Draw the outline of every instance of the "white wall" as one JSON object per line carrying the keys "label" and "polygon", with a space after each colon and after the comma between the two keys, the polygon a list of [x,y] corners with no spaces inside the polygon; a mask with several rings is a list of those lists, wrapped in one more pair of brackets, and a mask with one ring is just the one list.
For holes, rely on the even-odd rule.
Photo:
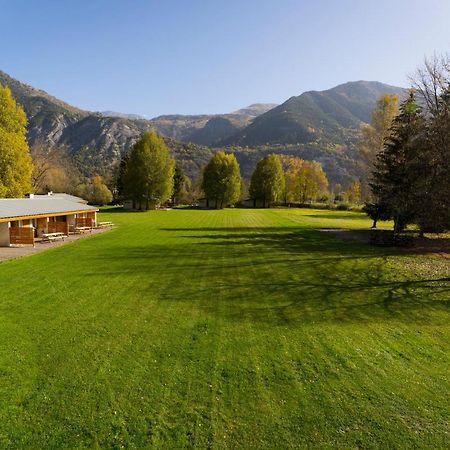
{"label": "white wall", "polygon": [[9,226],[9,222],[1,222],[0,225],[0,247],[9,247],[10,245]]}

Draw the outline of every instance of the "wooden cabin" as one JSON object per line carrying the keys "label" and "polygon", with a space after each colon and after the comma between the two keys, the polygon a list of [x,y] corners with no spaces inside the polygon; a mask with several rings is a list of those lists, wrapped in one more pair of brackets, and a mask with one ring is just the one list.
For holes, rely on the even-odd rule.
{"label": "wooden cabin", "polygon": [[65,194],[35,196],[31,195],[27,198],[15,199],[0,199],[0,247],[8,247],[12,245],[33,245],[44,236],[53,233],[61,233],[67,236],[70,232],[74,232],[78,229],[92,228],[96,226],[96,214],[98,209],[79,201],[78,197],[65,196]]}

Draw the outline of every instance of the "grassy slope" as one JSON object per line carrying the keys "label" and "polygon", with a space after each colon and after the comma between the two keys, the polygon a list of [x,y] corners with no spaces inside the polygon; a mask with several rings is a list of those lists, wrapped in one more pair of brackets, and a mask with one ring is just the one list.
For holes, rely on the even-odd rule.
{"label": "grassy slope", "polygon": [[449,443],[449,299],[448,266],[442,258],[430,256],[390,256],[389,252],[350,242],[316,231],[314,227],[361,227],[369,224],[361,215],[346,212],[283,210],[246,210],[200,211],[181,210],[164,212],[103,214],[102,220],[111,219],[120,226],[111,232],[22,259],[0,264],[0,447],[147,447],[282,448],[305,446],[440,448]]}

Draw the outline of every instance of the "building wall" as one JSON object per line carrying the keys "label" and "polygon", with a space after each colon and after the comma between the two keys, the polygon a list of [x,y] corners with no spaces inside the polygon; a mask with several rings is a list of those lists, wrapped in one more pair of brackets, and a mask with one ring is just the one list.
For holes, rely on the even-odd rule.
{"label": "building wall", "polygon": [[48,218],[39,218],[35,220],[36,233],[37,237],[42,237],[42,235],[48,232]]}
{"label": "building wall", "polygon": [[0,225],[0,247],[9,247],[10,243],[9,228],[9,222],[1,222]]}
{"label": "building wall", "polygon": [[75,229],[76,225],[76,215],[74,214],[70,214],[72,215],[67,215],[67,221],[69,225],[69,230],[72,231]]}

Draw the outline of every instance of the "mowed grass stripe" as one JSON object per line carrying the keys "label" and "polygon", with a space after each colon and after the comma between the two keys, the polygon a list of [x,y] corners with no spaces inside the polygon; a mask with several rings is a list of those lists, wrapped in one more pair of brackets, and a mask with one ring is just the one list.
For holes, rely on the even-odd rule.
{"label": "mowed grass stripe", "polygon": [[316,230],[321,227],[354,228],[371,225],[361,214],[289,209],[271,210],[233,210],[217,211],[178,210],[143,213],[103,213],[103,220],[111,220],[118,225],[113,231],[23,259],[0,264],[0,424],[0,446],[9,448],[52,447],[208,448],[341,447],[444,447],[449,433],[448,372],[449,363],[448,266],[438,257],[399,254],[348,242]]}

